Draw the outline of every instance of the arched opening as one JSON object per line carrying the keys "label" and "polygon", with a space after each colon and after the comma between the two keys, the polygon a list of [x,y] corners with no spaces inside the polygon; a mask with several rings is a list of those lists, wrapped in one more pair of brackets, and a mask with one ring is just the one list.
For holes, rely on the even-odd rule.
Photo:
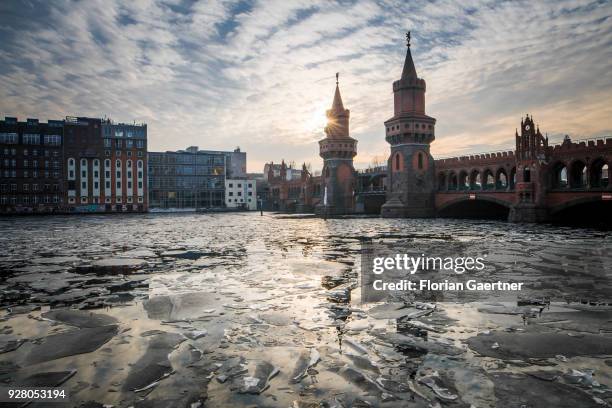
{"label": "arched opening", "polygon": [[608,165],[603,159],[599,159],[594,161],[591,167],[590,182],[591,187],[596,188],[604,188],[608,186],[609,182],[609,170]]}
{"label": "arched opening", "polygon": [[552,180],[552,188],[567,188],[568,184],[568,175],[567,168],[564,163],[558,163],[553,167]]}
{"label": "arched opening", "polygon": [[465,171],[461,171],[459,175],[459,183],[458,185],[460,190],[467,190],[470,188],[470,184],[467,172]]}
{"label": "arched opening", "polygon": [[582,188],[586,187],[587,183],[587,168],[585,163],[581,161],[577,161],[573,163],[571,168],[570,181],[570,188]]}
{"label": "arched opening", "polygon": [[402,156],[400,152],[396,152],[393,158],[393,170],[397,172],[402,170],[403,168],[402,160]]}
{"label": "arched opening", "polygon": [[590,200],[581,201],[565,207],[560,210],[553,211],[551,215],[551,222],[557,224],[581,227],[589,227],[604,230],[612,230],[612,200],[602,200],[598,197]]}
{"label": "arched opening", "polygon": [[500,203],[487,200],[462,200],[445,207],[438,212],[438,217],[449,218],[456,218],[463,219],[467,218],[472,219],[493,219],[506,221],[508,219],[509,211],[508,207]]}
{"label": "arched opening", "polygon": [[499,189],[507,189],[508,185],[508,181],[507,176],[504,169],[500,169],[499,171],[498,169],[496,180],[497,178],[496,184],[496,188]]}
{"label": "arched opening", "polygon": [[423,169],[423,155],[420,151],[418,154],[417,160],[418,164],[418,168],[419,170]]}
{"label": "arched opening", "polygon": [[438,190],[440,191],[444,191],[447,189],[446,182],[446,174],[442,172],[438,174]]}
{"label": "arched opening", "polygon": [[482,181],[480,172],[477,171],[479,170],[473,170],[470,176],[470,189],[475,190],[481,190],[482,188]]}
{"label": "arched opening", "polygon": [[458,184],[457,175],[453,172],[452,172],[449,177],[448,183],[449,183],[448,189],[451,190],[457,190]]}
{"label": "arched opening", "polygon": [[531,183],[531,170],[529,167],[525,167],[523,171],[523,182],[529,183],[530,181]]}
{"label": "arched opening", "polygon": [[510,172],[509,182],[510,184],[510,189],[513,190],[515,189],[516,183],[516,167],[513,167]]}
{"label": "arched opening", "polygon": [[491,171],[487,169],[484,174],[484,182],[483,189],[487,190],[491,190],[495,188],[495,179]]}

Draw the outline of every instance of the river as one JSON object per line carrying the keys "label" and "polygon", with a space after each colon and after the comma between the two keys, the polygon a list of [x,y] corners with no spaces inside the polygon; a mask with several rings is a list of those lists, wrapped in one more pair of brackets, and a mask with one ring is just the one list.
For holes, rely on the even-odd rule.
{"label": "river", "polygon": [[[0,331],[0,379],[8,385],[61,387],[68,391],[69,401],[56,406],[101,406],[135,407],[261,406],[272,407],[367,406],[459,406],[492,407],[529,406],[590,407],[612,402],[612,284],[612,232],[544,225],[520,225],[494,221],[440,219],[406,220],[371,218],[328,219],[253,213],[200,214],[98,215],[0,218],[0,279],[3,327]],[[388,240],[430,252],[486,255],[486,268],[473,276],[477,279],[524,281],[523,304],[515,298],[470,297],[411,299],[363,304],[360,285],[362,243]],[[516,393],[526,387],[533,391]]]}

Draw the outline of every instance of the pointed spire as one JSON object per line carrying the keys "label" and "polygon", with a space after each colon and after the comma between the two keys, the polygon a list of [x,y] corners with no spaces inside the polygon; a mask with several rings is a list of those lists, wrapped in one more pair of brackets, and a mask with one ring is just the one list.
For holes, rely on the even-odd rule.
{"label": "pointed spire", "polygon": [[336,73],[336,87],[333,101],[332,105],[331,110],[335,112],[342,112],[345,110],[343,104],[339,88],[339,73]]}
{"label": "pointed spire", "polygon": [[412,78],[417,78],[417,75],[414,63],[412,57],[410,49],[410,44],[411,36],[410,31],[406,33],[406,41],[407,51],[403,68],[401,79]]}

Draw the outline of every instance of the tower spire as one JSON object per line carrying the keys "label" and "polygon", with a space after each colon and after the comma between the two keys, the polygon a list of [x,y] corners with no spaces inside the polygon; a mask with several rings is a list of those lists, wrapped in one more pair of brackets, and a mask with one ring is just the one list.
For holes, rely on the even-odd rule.
{"label": "tower spire", "polygon": [[336,112],[342,112],[345,110],[343,104],[339,88],[339,73],[336,73],[336,87],[333,101],[331,109],[331,111]]}
{"label": "tower spire", "polygon": [[417,75],[414,63],[411,54],[410,48],[411,34],[409,30],[406,34],[406,41],[407,51],[403,68],[401,79],[412,78],[417,78]]}

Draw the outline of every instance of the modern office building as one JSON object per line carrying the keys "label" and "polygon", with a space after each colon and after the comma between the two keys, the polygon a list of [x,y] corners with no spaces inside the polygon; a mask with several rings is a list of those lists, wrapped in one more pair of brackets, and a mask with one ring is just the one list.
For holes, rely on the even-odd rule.
{"label": "modern office building", "polygon": [[257,210],[257,188],[255,179],[243,178],[245,179],[225,179],[225,204],[227,208],[232,208],[250,210]]}
{"label": "modern office building", "polygon": [[63,211],[64,203],[63,164],[62,151],[64,139],[64,122],[60,120],[50,120],[46,123],[41,122],[37,119],[28,119],[24,122],[20,122],[14,117],[7,117],[0,121],[0,213],[49,213]]}
{"label": "modern office building", "polygon": [[[149,184],[149,204],[150,208],[179,209],[217,208],[224,206],[224,189],[226,176],[228,172],[228,158],[233,152],[211,151],[199,150],[197,146],[192,146],[184,150],[161,152],[149,152],[148,156]],[[233,163],[238,163],[237,158]]]}

